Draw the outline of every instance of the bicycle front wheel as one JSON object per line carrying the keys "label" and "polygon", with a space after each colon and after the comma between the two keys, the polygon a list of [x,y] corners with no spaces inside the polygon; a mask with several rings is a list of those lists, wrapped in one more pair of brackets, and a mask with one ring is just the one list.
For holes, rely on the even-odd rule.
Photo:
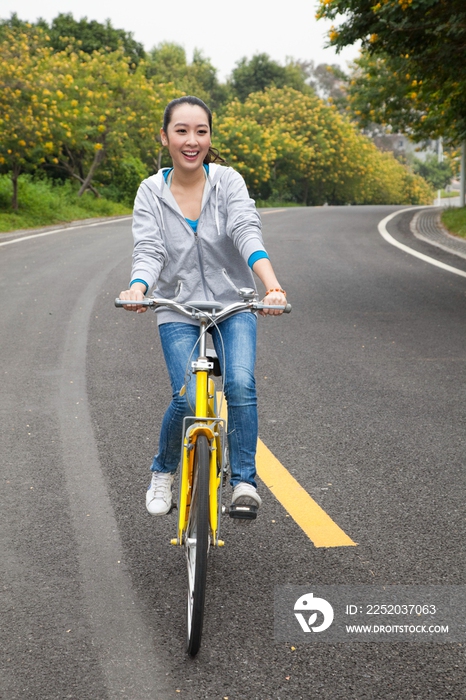
{"label": "bicycle front wheel", "polygon": [[196,441],[195,448],[193,478],[193,488],[185,542],[188,573],[188,609],[187,620],[188,630],[187,651],[191,656],[195,656],[200,648],[204,613],[207,566],[207,558],[209,543],[209,487],[210,455],[208,439],[203,435],[199,435]]}

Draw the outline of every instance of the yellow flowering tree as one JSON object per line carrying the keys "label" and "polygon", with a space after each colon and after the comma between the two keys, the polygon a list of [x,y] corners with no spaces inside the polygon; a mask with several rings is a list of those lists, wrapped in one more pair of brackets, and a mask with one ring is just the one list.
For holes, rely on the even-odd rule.
{"label": "yellow flowering tree", "polygon": [[[0,34],[0,169],[11,174],[13,185],[13,207],[18,207],[17,189],[19,173],[45,166],[51,171],[64,173],[80,182],[79,195],[90,189],[97,195],[102,184],[117,182],[119,173],[129,193],[135,182],[159,160],[161,146],[158,137],[164,105],[182,92],[180,86],[165,82],[159,84],[143,62],[129,65],[124,49],[83,52],[74,39],[61,51],[53,50],[45,30],[23,24],[17,27],[4,26]],[[245,101],[233,100],[215,123],[214,142],[228,161],[243,174],[253,195],[263,199],[274,198],[308,204],[381,203],[426,202],[431,197],[430,190],[421,179],[411,175],[390,156],[381,154],[334,106],[326,104],[315,95],[290,88],[271,87],[249,95]]]}
{"label": "yellow flowering tree", "polygon": [[139,172],[155,162],[160,148],[157,138],[165,103],[179,94],[171,84],[155,86],[145,75],[144,63],[130,66],[123,47],[111,52],[102,49],[89,53],[80,50],[74,41],[61,51],[54,50],[47,35],[43,29],[22,24],[18,27],[3,26],[0,36],[0,169],[11,174],[13,185],[13,209],[18,207],[18,176],[25,171],[35,171],[42,166],[61,171],[80,182],[79,195],[90,189],[99,194],[92,182],[105,160],[108,170],[114,170],[123,159],[129,158]]}
{"label": "yellow flowering tree", "polygon": [[257,194],[263,184],[269,180],[271,172],[271,168],[275,154],[269,134],[244,111],[244,105],[236,100],[230,107],[226,114],[221,117],[215,124],[214,143],[219,149],[220,153],[228,162],[232,166],[242,174],[251,192]]}
{"label": "yellow flowering tree", "polygon": [[[56,124],[60,117],[58,102],[49,99],[57,90],[57,76],[52,65],[52,52],[47,43],[47,38],[40,29],[25,28],[17,33],[6,27],[0,37],[0,171],[11,174],[13,189],[12,207],[16,210],[18,206],[18,177],[22,172],[34,169],[58,152],[59,146],[56,130]],[[37,79],[41,75],[40,85]]]}
{"label": "yellow flowering tree", "polygon": [[165,103],[176,94],[170,84],[155,88],[145,76],[143,61],[131,71],[122,48],[112,53],[97,51],[90,54],[74,50],[72,46],[66,51],[56,54],[56,61],[67,61],[67,70],[62,76],[62,86],[55,96],[60,102],[60,117],[59,124],[62,147],[56,162],[72,176],[81,182],[80,195],[92,186],[92,181],[104,159],[115,164],[126,156],[139,157],[146,163],[155,159],[160,147],[156,140]]}
{"label": "yellow flowering tree", "polygon": [[217,131],[221,144],[221,150],[242,173],[254,196],[294,201],[306,204],[386,203],[421,202],[430,201],[432,195],[429,188],[422,179],[412,175],[390,155],[383,154],[332,106],[326,104],[314,95],[306,95],[290,88],[269,88],[262,92],[252,93],[243,104],[235,100],[221,118]]}

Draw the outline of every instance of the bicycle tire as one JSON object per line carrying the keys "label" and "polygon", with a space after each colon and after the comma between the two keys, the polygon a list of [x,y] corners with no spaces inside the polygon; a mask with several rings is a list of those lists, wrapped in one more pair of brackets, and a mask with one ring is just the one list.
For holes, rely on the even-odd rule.
{"label": "bicycle tire", "polygon": [[203,435],[199,435],[196,441],[194,459],[193,490],[185,542],[188,571],[187,650],[190,656],[195,656],[200,649],[204,615],[208,549],[209,545],[209,488],[210,454],[208,439]]}

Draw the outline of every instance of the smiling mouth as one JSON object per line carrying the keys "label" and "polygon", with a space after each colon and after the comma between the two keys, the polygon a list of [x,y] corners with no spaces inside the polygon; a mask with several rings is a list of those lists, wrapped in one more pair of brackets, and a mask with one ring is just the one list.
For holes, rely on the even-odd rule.
{"label": "smiling mouth", "polygon": [[199,155],[199,151],[186,151],[182,152],[185,157],[190,158],[194,158],[198,156]]}

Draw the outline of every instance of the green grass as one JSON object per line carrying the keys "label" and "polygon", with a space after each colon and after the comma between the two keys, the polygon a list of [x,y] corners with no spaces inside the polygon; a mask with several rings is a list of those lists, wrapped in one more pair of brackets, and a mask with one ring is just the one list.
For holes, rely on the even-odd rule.
{"label": "green grass", "polygon": [[459,191],[455,190],[448,191],[444,190],[441,190],[441,198],[455,198],[459,196]]}
{"label": "green grass", "polygon": [[[11,204],[13,190],[10,175],[0,175],[0,234],[22,229],[32,229],[70,222],[82,219],[132,214],[132,209],[128,206],[102,197],[97,199],[92,193],[86,193],[81,198],[77,196],[77,185],[69,181],[59,184],[46,179],[36,179],[28,175],[21,175],[18,182],[18,195],[19,207],[18,211],[12,211]],[[278,208],[303,206],[299,204],[286,201],[270,200],[270,201],[256,201],[258,207]]]}
{"label": "green grass", "polygon": [[35,180],[26,175],[20,176],[18,184],[18,195],[19,207],[16,212],[11,208],[12,188],[11,178],[3,174],[0,178],[0,232],[7,232],[22,229],[35,228],[64,223],[82,219],[131,214],[131,209],[125,205],[101,198],[97,199],[90,193],[85,193],[82,197],[78,197],[76,188],[69,180],[63,184],[54,184],[47,180]]}
{"label": "green grass", "polygon": [[454,235],[466,238],[466,207],[461,208],[449,208],[442,212],[442,224]]}

